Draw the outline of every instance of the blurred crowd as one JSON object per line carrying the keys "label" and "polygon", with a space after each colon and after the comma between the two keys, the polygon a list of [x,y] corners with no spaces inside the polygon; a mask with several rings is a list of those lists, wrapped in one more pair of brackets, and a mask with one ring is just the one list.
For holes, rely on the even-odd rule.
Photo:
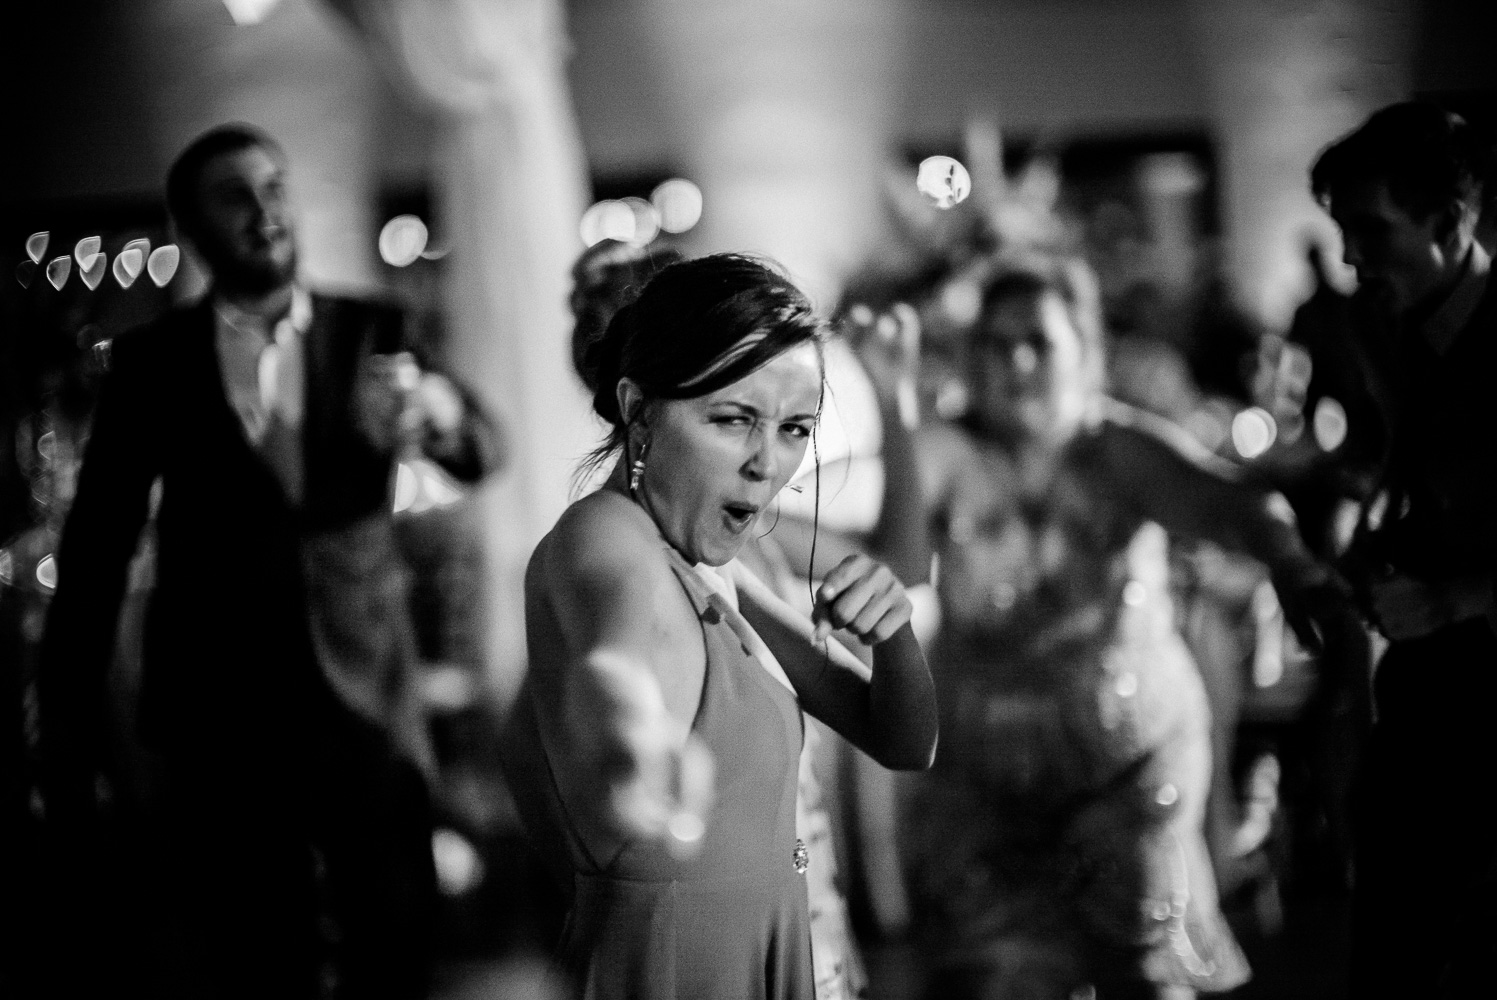
{"label": "blurred crowd", "polygon": [[[1164,239],[1136,200],[1069,187],[1056,149],[1004,156],[993,130],[973,129],[938,191],[892,170],[886,196],[891,238],[848,281],[823,326],[824,387],[811,449],[736,560],[803,616],[821,613],[817,587],[854,558],[874,557],[902,582],[938,703],[939,747],[929,770],[889,772],[823,721],[807,720],[794,783],[816,1000],[856,997],[1182,997],[1244,988],[1256,949],[1283,936],[1297,899],[1330,899],[1356,932],[1351,995],[1478,996],[1494,885],[1493,753],[1480,718],[1494,680],[1492,445],[1479,431],[1493,339],[1483,208],[1490,151],[1461,120],[1429,105],[1390,107],[1313,164],[1313,191],[1343,231],[1343,251],[1306,237],[1304,300],[1287,329],[1267,329],[1235,305],[1206,228]],[[205,300],[114,337],[82,330],[54,357],[17,357],[5,471],[0,626],[6,669],[8,869],[28,928],[10,974],[23,995],[65,995],[127,981],[160,996],[373,996],[464,995],[460,970],[495,956],[518,962],[495,995],[567,995],[564,977],[545,963],[576,901],[562,846],[540,838],[518,767],[544,767],[505,743],[514,729],[484,678],[475,484],[505,470],[504,431],[443,357],[440,329],[392,303],[328,296],[299,284],[285,160],[271,136],[227,126],[196,142],[174,167],[165,194],[178,230],[214,278]],[[596,353],[655,278],[688,262],[677,247],[598,240],[573,268],[571,360],[597,399]],[[1175,152],[1165,165],[1200,182],[1207,164]],[[877,672],[874,642],[844,644]]]}

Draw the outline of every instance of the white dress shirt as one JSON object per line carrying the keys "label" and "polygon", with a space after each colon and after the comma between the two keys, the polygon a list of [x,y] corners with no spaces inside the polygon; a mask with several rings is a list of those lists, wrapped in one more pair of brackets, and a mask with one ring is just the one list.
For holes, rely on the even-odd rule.
{"label": "white dress shirt", "polygon": [[312,318],[311,298],[304,288],[293,286],[289,311],[274,323],[218,297],[214,302],[215,341],[226,399],[235,412],[249,442],[268,459],[293,502],[299,499],[302,490],[300,432],[305,410],[306,381],[304,359],[304,339]]}

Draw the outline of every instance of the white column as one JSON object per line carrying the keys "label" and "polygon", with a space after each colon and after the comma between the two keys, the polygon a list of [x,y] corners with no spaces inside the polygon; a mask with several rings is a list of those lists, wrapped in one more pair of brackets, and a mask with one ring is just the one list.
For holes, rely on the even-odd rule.
{"label": "white column", "polygon": [[533,547],[567,506],[572,470],[602,434],[569,367],[569,269],[581,246],[576,232],[586,193],[585,165],[563,69],[565,41],[559,0],[355,0],[343,3],[367,33],[375,52],[441,116],[438,184],[444,228],[451,238],[447,297],[450,359],[504,425],[511,465],[481,492],[483,538],[489,571],[486,599],[490,677],[505,700],[517,689],[525,664],[522,576]]}

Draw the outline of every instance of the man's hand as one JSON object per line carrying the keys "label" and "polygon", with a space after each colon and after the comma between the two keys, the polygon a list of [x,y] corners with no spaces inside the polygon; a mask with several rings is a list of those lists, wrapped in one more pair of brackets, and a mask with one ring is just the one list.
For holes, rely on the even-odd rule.
{"label": "man's hand", "polygon": [[1339,574],[1316,563],[1308,573],[1301,569],[1296,572],[1282,571],[1274,574],[1273,581],[1285,621],[1305,650],[1316,655],[1324,652],[1325,636],[1334,632],[1329,624],[1349,613],[1353,605],[1352,589]]}
{"label": "man's hand", "polygon": [[402,352],[389,355],[371,355],[361,360],[356,376],[354,395],[355,424],[364,435],[379,451],[391,451],[401,444],[417,445],[430,439],[439,455],[445,444],[455,441],[464,410],[462,397],[450,381],[440,374],[421,371],[411,353]]}
{"label": "man's hand", "polygon": [[1422,637],[1451,624],[1488,614],[1491,606],[1491,587],[1488,581],[1473,578],[1441,583],[1428,582],[1400,574],[1395,574],[1370,584],[1371,601],[1379,629],[1387,639],[1397,641]]}

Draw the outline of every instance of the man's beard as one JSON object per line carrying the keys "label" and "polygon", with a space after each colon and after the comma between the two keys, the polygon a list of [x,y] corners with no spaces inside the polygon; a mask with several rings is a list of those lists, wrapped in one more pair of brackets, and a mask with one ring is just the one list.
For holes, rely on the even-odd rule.
{"label": "man's beard", "polygon": [[294,248],[285,263],[250,261],[241,259],[211,238],[203,238],[198,241],[198,248],[213,276],[214,284],[223,291],[252,296],[266,294],[289,283],[295,276],[297,259]]}

